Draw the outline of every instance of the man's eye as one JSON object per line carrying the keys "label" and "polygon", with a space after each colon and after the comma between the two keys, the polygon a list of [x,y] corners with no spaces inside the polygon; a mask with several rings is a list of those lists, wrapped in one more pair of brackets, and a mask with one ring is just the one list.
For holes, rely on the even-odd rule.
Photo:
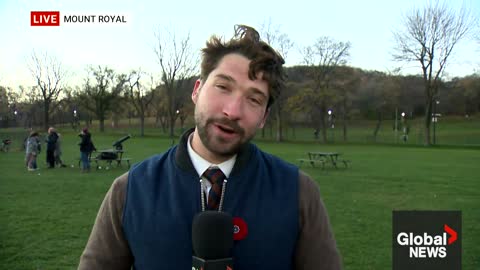
{"label": "man's eye", "polygon": [[220,89],[226,89],[226,86],[225,85],[217,84],[216,87]]}
{"label": "man's eye", "polygon": [[249,100],[253,103],[257,105],[261,105],[261,101],[255,98],[250,98]]}

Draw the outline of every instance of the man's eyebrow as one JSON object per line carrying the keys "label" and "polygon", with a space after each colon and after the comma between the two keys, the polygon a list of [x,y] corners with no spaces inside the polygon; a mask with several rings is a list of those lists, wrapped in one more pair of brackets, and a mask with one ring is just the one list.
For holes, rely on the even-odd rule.
{"label": "man's eyebrow", "polygon": [[250,91],[254,94],[262,96],[263,99],[268,100],[268,96],[267,95],[266,96],[264,92],[254,87],[250,87],[249,90]]}
{"label": "man's eyebrow", "polygon": [[[268,96],[262,91],[257,88],[253,87],[248,88],[248,90],[254,94],[255,94],[259,95],[266,100],[268,100]],[[236,83],[236,80],[232,77],[228,75],[222,74],[216,74],[215,77],[226,80],[230,82]]]}
{"label": "man's eyebrow", "polygon": [[234,78],[230,76],[223,74],[218,74],[216,75],[214,76],[219,78],[232,82],[236,82]]}

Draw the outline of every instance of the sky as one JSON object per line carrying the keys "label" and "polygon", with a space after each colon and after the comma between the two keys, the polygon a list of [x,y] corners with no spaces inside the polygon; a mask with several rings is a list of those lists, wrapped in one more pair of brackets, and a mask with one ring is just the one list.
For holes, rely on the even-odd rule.
{"label": "sky", "polygon": [[[303,47],[314,44],[315,40],[322,36],[328,36],[338,41],[348,41],[352,44],[348,65],[368,70],[388,72],[402,65],[404,74],[419,73],[419,67],[413,64],[405,65],[392,60],[393,46],[393,31],[402,26],[402,16],[413,9],[423,7],[426,0],[315,0],[275,1],[243,0],[238,2],[213,0],[206,1],[154,0],[0,0],[0,85],[15,88],[20,85],[31,86],[35,84],[27,64],[34,50],[38,54],[46,53],[58,59],[69,72],[68,84],[73,87],[82,84],[88,66],[108,66],[118,72],[128,72],[134,69],[140,69],[160,77],[160,67],[153,49],[155,45],[155,31],[173,30],[177,36],[185,36],[190,32],[192,48],[198,53],[212,34],[229,38],[233,35],[234,24],[245,24],[261,30],[263,25],[268,24],[286,34],[296,44],[288,53],[286,60],[288,66],[303,64],[300,51]],[[78,15],[96,14],[123,15],[127,22],[112,24],[67,24],[62,21],[59,27],[30,26],[30,11],[60,11],[61,17],[67,14]],[[472,40],[463,40],[455,50],[446,71],[451,77],[468,75],[480,71],[480,44]],[[480,0],[450,0],[449,5],[455,8],[465,5],[480,17]]]}

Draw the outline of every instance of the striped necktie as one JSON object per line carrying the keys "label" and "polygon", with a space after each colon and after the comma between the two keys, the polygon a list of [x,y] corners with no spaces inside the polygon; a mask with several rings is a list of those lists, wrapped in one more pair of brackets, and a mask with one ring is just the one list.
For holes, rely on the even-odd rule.
{"label": "striped necktie", "polygon": [[203,174],[204,177],[208,180],[209,180],[212,185],[208,195],[207,209],[210,210],[218,210],[221,198],[223,180],[226,178],[222,171],[218,168],[208,168]]}

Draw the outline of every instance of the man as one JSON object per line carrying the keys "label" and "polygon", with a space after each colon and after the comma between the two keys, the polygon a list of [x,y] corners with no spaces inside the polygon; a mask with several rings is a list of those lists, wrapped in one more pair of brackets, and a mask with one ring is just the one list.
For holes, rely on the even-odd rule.
{"label": "man", "polygon": [[[269,108],[284,82],[283,59],[269,46],[259,39],[258,33],[252,28],[244,26],[236,26],[236,37],[226,43],[213,36],[203,51],[200,79],[196,81],[192,94],[192,99],[195,105],[195,129],[186,132],[182,137],[179,144],[161,155],[155,156],[135,165],[129,172],[117,178],[104,199],[88,242],[80,260],[79,269],[141,269],[191,269],[192,263],[191,225],[193,217],[204,209],[224,211],[245,221],[248,231],[244,238],[235,241],[232,253],[235,270],[277,269],[341,269],[341,263],[326,211],[315,183],[296,167],[263,152],[250,142],[258,128],[262,128],[267,117]],[[210,180],[215,178],[228,179],[222,182]],[[211,173],[219,177],[210,178]]]}
{"label": "man", "polygon": [[82,173],[86,173],[90,172],[90,157],[92,152],[97,150],[96,149],[91,138],[91,134],[88,130],[88,128],[83,128],[81,132],[78,136],[81,138],[81,142],[79,143],[81,156],[80,157],[82,164]]}
{"label": "man", "polygon": [[48,134],[46,139],[47,147],[46,154],[46,158],[48,166],[48,168],[54,168],[55,166],[55,158],[54,154],[58,137],[56,130],[52,127],[51,126],[48,130]]}

